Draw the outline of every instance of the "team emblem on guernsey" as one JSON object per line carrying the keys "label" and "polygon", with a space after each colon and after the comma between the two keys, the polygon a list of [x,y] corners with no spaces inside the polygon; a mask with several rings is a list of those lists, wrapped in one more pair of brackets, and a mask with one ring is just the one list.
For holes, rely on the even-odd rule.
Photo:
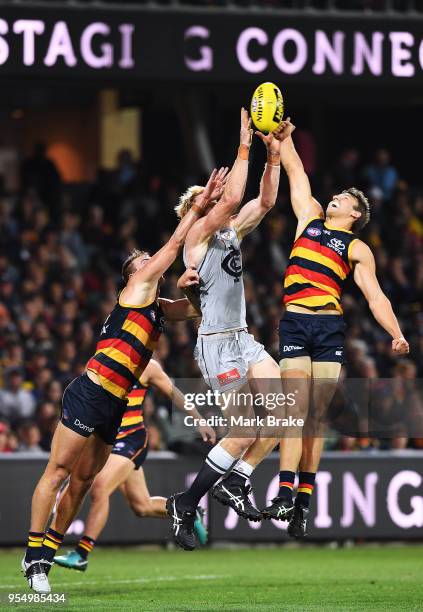
{"label": "team emblem on guernsey", "polygon": [[242,275],[242,263],[240,250],[231,247],[228,254],[222,262],[221,266],[224,271],[235,279],[235,282],[239,282],[239,280]]}
{"label": "team emblem on guernsey", "polygon": [[306,232],[309,236],[314,237],[320,236],[322,232],[321,231],[319,228],[311,227],[309,228],[307,228]]}

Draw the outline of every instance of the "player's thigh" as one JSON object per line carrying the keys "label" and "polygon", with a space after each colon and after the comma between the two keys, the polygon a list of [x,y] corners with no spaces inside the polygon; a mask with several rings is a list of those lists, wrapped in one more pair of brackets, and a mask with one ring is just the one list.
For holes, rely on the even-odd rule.
{"label": "player's thigh", "polygon": [[137,470],[133,469],[123,485],[121,486],[121,490],[130,505],[142,505],[147,503],[150,499],[150,495],[146,481],[143,468],[142,467]]}
{"label": "player's thigh", "polygon": [[277,363],[272,357],[268,356],[268,357],[258,363],[254,363],[249,366],[248,375],[249,379],[280,379],[280,371]]}
{"label": "player's thigh", "polygon": [[53,436],[49,461],[46,471],[53,469],[62,468],[70,472],[75,466],[83,450],[89,442],[89,438],[83,436],[70,429],[59,422]]}
{"label": "player's thigh", "polygon": [[134,465],[132,461],[126,457],[125,457],[111,453],[108,458],[105,465],[97,475],[94,481],[92,489],[93,494],[98,494],[102,493],[111,494],[124,483],[126,482],[134,470]]}
{"label": "player's thigh", "polygon": [[92,434],[87,443],[83,449],[72,471],[71,481],[77,479],[83,481],[87,481],[93,479],[101,470],[104,466],[112,450],[112,446],[106,443],[101,437],[96,434]]}

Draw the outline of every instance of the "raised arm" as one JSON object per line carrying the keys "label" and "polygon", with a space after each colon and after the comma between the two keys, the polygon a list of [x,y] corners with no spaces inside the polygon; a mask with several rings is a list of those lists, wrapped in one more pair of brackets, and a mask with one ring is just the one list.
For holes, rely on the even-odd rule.
{"label": "raised arm", "polygon": [[[185,405],[185,399],[183,393],[175,386],[170,378],[164,371],[161,365],[156,360],[151,359],[142,376],[141,382],[145,385],[151,385],[162,393],[171,400],[178,410],[188,414]],[[201,436],[204,441],[210,441],[213,445],[216,441],[216,434],[212,428],[208,426],[199,426],[198,430]],[[202,419],[201,414],[195,409],[188,411],[195,419]]]}
{"label": "raised arm", "polygon": [[354,280],[364,295],[369,305],[370,310],[378,323],[389,333],[392,338],[392,349],[399,354],[405,354],[409,352],[409,346],[402,333],[390,302],[386,295],[383,293],[376,276],[376,269],[374,257],[369,247],[358,239],[352,246],[350,259],[354,265]]}
{"label": "raised arm", "polygon": [[248,173],[248,161],[252,135],[251,125],[251,121],[246,110],[242,108],[241,113],[240,143],[238,151],[238,154],[227,180],[224,191],[222,196],[207,215],[196,223],[194,228],[190,233],[190,239],[197,244],[207,241],[217,231],[229,223],[230,218],[239,206],[244,194]]}
{"label": "raised arm", "polygon": [[183,245],[188,232],[193,225],[204,213],[210,202],[212,194],[221,187],[223,179],[226,173],[223,167],[218,172],[215,168],[210,176],[206,186],[203,191],[199,196],[198,200],[181,220],[173,234],[165,245],[151,257],[145,265],[133,275],[132,283],[142,282],[160,279],[163,274],[172,264],[175,260],[180,250]]}
{"label": "raised arm", "polygon": [[264,143],[267,149],[267,160],[260,184],[260,189],[258,197],[250,201],[242,207],[236,218],[232,222],[232,226],[237,232],[239,239],[241,239],[257,227],[265,215],[275,204],[278,192],[280,173],[280,148],[281,142],[275,139],[272,134],[266,136],[260,132],[255,133]]}
{"label": "raised arm", "polygon": [[282,123],[280,128],[273,133],[276,139],[281,140],[280,155],[280,159],[288,177],[290,188],[290,197],[294,213],[298,220],[297,235],[301,233],[310,218],[315,217],[323,217],[324,215],[322,207],[312,195],[310,183],[301,160],[296,150],[291,136],[295,128],[289,118]]}

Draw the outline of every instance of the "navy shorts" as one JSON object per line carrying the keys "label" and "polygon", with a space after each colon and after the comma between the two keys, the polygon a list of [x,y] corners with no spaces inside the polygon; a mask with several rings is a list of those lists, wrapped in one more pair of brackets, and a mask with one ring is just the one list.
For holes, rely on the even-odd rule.
{"label": "navy shorts", "polygon": [[72,381],[65,390],[62,401],[62,412],[61,421],[65,426],[84,437],[88,437],[94,432],[98,434],[106,444],[113,445],[127,405],[126,401],[117,398],[95,383],[85,373]]}
{"label": "navy shorts", "polygon": [[128,435],[123,438],[116,440],[112,450],[112,454],[116,454],[127,458],[134,462],[136,471],[140,468],[146,460],[148,452],[148,434],[146,429],[143,428]]}
{"label": "navy shorts", "polygon": [[280,322],[279,331],[280,346],[279,355],[279,360],[303,356],[309,356],[313,362],[329,362],[344,363],[345,324],[342,316],[334,315],[316,315],[291,312],[287,311]]}

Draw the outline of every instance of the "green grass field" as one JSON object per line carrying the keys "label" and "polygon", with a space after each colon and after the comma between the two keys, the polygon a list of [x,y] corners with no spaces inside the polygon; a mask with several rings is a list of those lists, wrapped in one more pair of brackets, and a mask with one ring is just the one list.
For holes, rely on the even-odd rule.
{"label": "green grass field", "polygon": [[313,547],[295,548],[265,548],[204,550],[192,552],[137,549],[97,549],[92,556],[86,574],[55,567],[49,575],[54,592],[66,592],[67,604],[41,606],[32,604],[6,605],[6,594],[12,592],[28,592],[18,568],[22,551],[1,551],[0,556],[0,610],[16,608],[31,610],[43,608],[78,610],[140,610],[144,612],[161,610],[188,611],[224,610],[249,612],[253,610],[344,610],[423,610],[423,546],[383,546],[334,549]]}

